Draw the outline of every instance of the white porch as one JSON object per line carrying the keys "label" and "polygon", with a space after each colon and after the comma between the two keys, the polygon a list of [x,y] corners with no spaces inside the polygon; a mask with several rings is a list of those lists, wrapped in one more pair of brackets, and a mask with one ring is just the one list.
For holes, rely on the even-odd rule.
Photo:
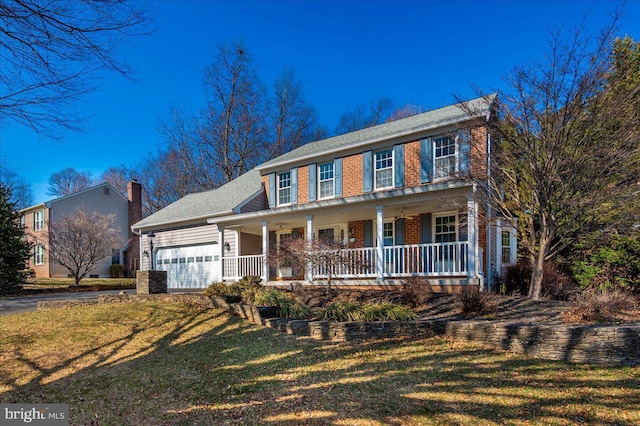
{"label": "white porch", "polygon": [[[336,200],[250,213],[215,222],[220,230],[235,230],[237,235],[249,234],[262,240],[254,240],[253,253],[239,250],[232,256],[221,256],[222,264],[220,280],[234,281],[248,275],[261,276],[265,282],[279,280],[311,283],[328,279],[374,281],[381,284],[390,280],[414,276],[421,276],[436,279],[454,279],[460,282],[482,283],[484,275],[484,252],[479,243],[478,206],[471,187],[436,193],[413,194],[405,197],[391,198],[383,197],[365,202],[343,203],[336,205]],[[302,238],[310,242],[316,238],[325,238],[329,236],[342,244],[340,265],[317,265],[285,272],[269,264],[268,254],[286,238]]]}
{"label": "white porch", "polygon": [[[483,250],[479,249],[479,259],[473,261],[468,242],[452,242],[393,246],[383,247],[383,262],[376,263],[376,247],[350,248],[344,249],[344,257],[347,261],[339,265],[333,266],[331,270],[326,266],[319,265],[311,270],[310,281],[325,280],[330,276],[337,279],[374,279],[379,275],[386,279],[400,278],[413,276],[436,277],[467,277],[473,263],[479,266],[478,273],[482,275],[482,262]],[[223,257],[223,281],[236,281],[247,275],[261,276],[265,282],[271,279],[265,272],[265,264],[266,260],[264,255],[247,255],[249,256]]]}

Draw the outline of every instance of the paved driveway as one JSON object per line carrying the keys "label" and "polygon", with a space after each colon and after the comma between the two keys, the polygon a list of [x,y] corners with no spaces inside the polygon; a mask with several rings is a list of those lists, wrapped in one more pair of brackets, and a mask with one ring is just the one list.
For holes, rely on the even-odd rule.
{"label": "paved driveway", "polygon": [[[4,298],[0,299],[0,316],[25,312],[34,311],[36,310],[38,301],[72,300],[93,299],[97,299],[99,295],[110,294],[117,294],[122,290],[110,290],[108,291],[82,292],[74,293],[61,293],[45,295],[39,295],[10,298]],[[135,290],[124,290],[131,294],[135,293]]]}
{"label": "paved driveway", "polygon": [[[119,294],[122,290],[109,290],[107,291],[84,292],[72,293],[61,293],[45,295],[38,295],[21,297],[3,298],[0,299],[0,316],[33,311],[37,310],[37,301],[79,300],[88,299],[97,299],[99,295],[114,294]],[[198,292],[203,289],[168,289],[168,293]],[[136,294],[135,289],[126,289],[127,294]]]}

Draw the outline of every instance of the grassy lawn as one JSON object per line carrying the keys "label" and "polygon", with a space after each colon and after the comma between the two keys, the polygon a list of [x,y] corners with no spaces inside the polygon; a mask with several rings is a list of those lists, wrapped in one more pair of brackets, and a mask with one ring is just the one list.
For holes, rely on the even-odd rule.
{"label": "grassy lawn", "polygon": [[268,424],[279,425],[407,425],[510,424],[519,425],[640,424],[640,368],[610,368],[566,364],[489,351],[443,338],[386,341],[360,344],[329,344],[294,338],[243,321],[216,310],[207,310],[176,304],[148,303],[144,304],[102,305],[74,309],[44,311],[2,317],[0,330],[0,402],[65,402],[71,404],[71,424],[116,425]]}

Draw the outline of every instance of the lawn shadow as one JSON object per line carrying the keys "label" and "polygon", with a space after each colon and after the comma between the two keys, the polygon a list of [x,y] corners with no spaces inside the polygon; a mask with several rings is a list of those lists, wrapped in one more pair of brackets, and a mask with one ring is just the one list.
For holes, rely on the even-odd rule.
{"label": "lawn shadow", "polygon": [[[546,361],[494,351],[440,337],[432,337],[335,344],[288,336],[274,330],[254,325],[218,311],[195,308],[176,309],[175,305],[141,304],[146,322],[132,326],[129,332],[44,370],[22,352],[18,360],[31,366],[36,376],[0,395],[1,402],[56,402],[71,403],[71,424],[141,424],[152,425],[181,424],[366,425],[396,425],[421,423],[458,424],[532,423],[587,424],[615,425],[640,419],[640,368],[606,368]],[[83,368],[59,378],[60,374],[87,357]]]}

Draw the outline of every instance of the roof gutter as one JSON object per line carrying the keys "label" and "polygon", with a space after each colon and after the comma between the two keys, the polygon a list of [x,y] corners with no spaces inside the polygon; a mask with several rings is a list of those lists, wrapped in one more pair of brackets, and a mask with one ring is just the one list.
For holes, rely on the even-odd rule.
{"label": "roof gutter", "polygon": [[141,226],[136,226],[137,224],[132,225],[131,228],[134,233],[138,230],[141,232],[146,229],[149,229],[169,224],[173,225],[185,222],[200,220],[205,219],[222,216],[227,216],[235,213],[233,210],[225,210],[227,211],[220,212],[213,214],[202,215],[184,218],[179,220],[167,221],[149,224],[145,224]]}

